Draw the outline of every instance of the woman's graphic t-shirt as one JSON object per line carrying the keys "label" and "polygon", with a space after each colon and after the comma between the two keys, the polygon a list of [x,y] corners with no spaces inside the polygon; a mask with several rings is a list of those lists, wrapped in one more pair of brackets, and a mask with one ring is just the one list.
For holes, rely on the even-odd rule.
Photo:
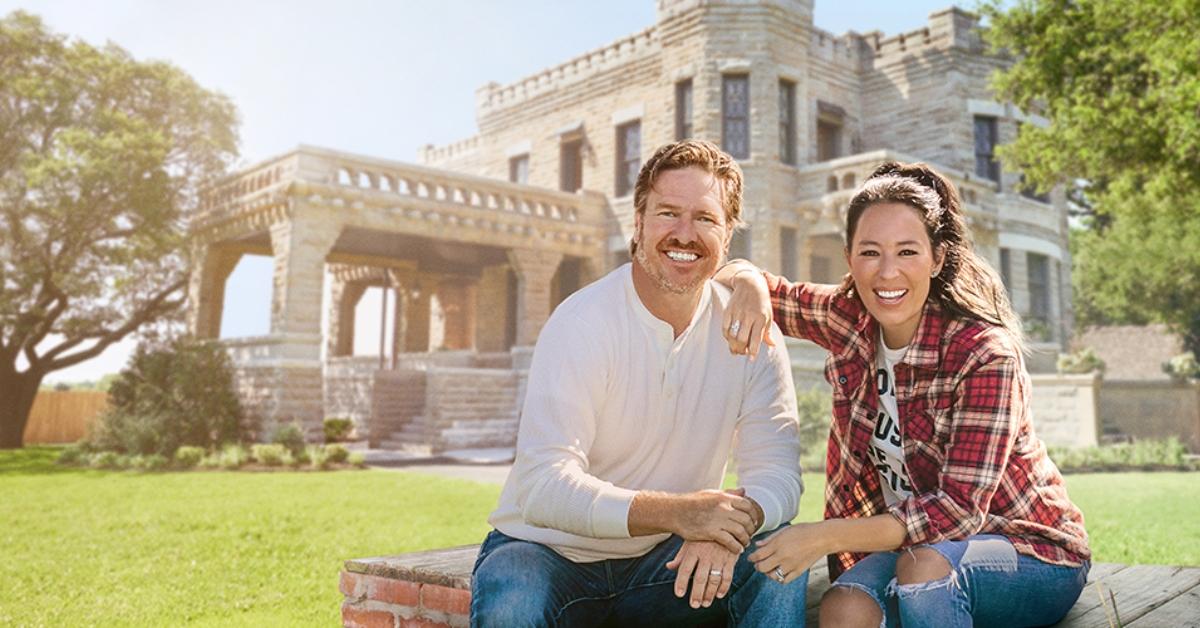
{"label": "woman's graphic t-shirt", "polygon": [[886,504],[890,506],[911,496],[912,488],[904,463],[901,436],[897,421],[898,407],[895,392],[894,365],[902,359],[908,347],[889,350],[880,338],[876,355],[876,383],[880,405],[877,409],[876,423],[869,448],[871,460],[878,472]]}

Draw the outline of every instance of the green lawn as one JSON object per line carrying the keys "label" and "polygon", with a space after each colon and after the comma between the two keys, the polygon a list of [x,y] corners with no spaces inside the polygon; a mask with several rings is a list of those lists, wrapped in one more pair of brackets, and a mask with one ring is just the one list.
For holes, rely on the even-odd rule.
{"label": "green lawn", "polygon": [[[62,469],[52,463],[56,450],[41,448],[0,454],[0,625],[175,625],[186,621],[201,625],[337,625],[339,618],[338,572],[344,559],[478,542],[488,529],[484,519],[498,498],[499,487],[405,472],[267,473],[206,472],[149,474]],[[1084,508],[1098,561],[1200,565],[1200,474],[1132,473],[1068,476],[1071,495]],[[819,519],[822,479],[806,474],[807,489],[799,520]]]}

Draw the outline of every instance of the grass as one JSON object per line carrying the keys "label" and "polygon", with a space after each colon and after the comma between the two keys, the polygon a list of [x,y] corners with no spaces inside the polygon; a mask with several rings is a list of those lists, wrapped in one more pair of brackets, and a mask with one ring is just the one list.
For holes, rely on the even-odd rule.
{"label": "grass", "polygon": [[[0,453],[0,614],[0,625],[87,625],[124,626],[194,624],[202,626],[257,625],[315,626],[339,624],[338,574],[343,560],[478,542],[488,529],[485,519],[499,497],[499,487],[405,472],[270,473],[210,472],[145,474],[66,468],[53,465],[56,449],[36,448]],[[1083,507],[1098,562],[1200,565],[1200,475],[1180,473],[1073,474],[1066,479],[1073,499]],[[806,491],[798,520],[820,519],[823,482],[818,475],[806,474]]]}

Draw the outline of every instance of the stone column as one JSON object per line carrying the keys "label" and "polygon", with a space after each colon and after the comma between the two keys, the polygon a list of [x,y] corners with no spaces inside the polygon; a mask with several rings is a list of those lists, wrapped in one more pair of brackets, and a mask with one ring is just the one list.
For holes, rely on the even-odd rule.
{"label": "stone column", "polygon": [[481,279],[476,286],[474,298],[475,316],[475,347],[482,352],[491,352],[508,351],[505,344],[508,321],[508,279],[509,267],[505,265],[483,267]]}
{"label": "stone column", "polygon": [[367,287],[364,282],[350,281],[335,275],[331,282],[330,319],[327,342],[327,355],[332,357],[353,355],[355,331],[355,310]]}
{"label": "stone column", "polygon": [[273,426],[281,422],[296,421],[306,428],[313,439],[319,434],[323,417],[323,379],[320,358],[321,337],[322,291],[327,255],[342,230],[336,225],[305,216],[298,211],[289,220],[271,225],[270,234],[274,264],[274,286],[272,304],[271,329],[272,340],[266,361],[261,367],[274,382],[270,393],[274,398],[263,426],[265,433],[269,433]]}
{"label": "stone column", "polygon": [[517,331],[516,346],[533,346],[551,311],[551,281],[563,257],[561,253],[528,249],[509,249],[508,254],[509,260],[517,276]]}
{"label": "stone column", "polygon": [[226,281],[236,266],[242,254],[217,244],[197,244],[194,248],[194,264],[190,274],[188,291],[189,307],[187,314],[188,328],[194,337],[204,339],[216,339],[220,337],[220,331]]}
{"label": "stone column", "polygon": [[415,288],[417,292],[416,296],[408,299],[406,305],[406,326],[405,343],[407,352],[430,352],[430,338],[432,297],[436,292],[438,284],[437,278],[431,275],[417,274],[414,281],[409,287]]}

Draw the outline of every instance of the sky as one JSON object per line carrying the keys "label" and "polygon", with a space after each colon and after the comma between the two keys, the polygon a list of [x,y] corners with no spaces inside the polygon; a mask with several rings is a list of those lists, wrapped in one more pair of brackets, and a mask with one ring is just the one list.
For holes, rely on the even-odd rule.
{"label": "sky", "polygon": [[[240,112],[240,164],[248,165],[306,144],[414,163],[420,146],[441,145],[475,134],[474,90],[492,80],[504,85],[651,26],[656,18],[654,0],[395,0],[391,1],[229,0],[66,0],[24,1],[0,0],[0,15],[21,10],[41,16],[51,30],[95,44],[114,42],[141,60],[166,60],[186,71],[203,86],[229,95]],[[815,1],[815,26],[835,33],[881,31],[889,35],[924,27],[931,12],[953,5],[953,0],[866,1]],[[269,306],[270,264],[266,258],[246,257],[230,278],[223,324],[222,337],[266,334]],[[126,340],[92,360],[47,376],[47,382],[93,380],[122,367],[134,343]],[[377,344],[378,291],[366,294],[359,308],[357,352]]]}

